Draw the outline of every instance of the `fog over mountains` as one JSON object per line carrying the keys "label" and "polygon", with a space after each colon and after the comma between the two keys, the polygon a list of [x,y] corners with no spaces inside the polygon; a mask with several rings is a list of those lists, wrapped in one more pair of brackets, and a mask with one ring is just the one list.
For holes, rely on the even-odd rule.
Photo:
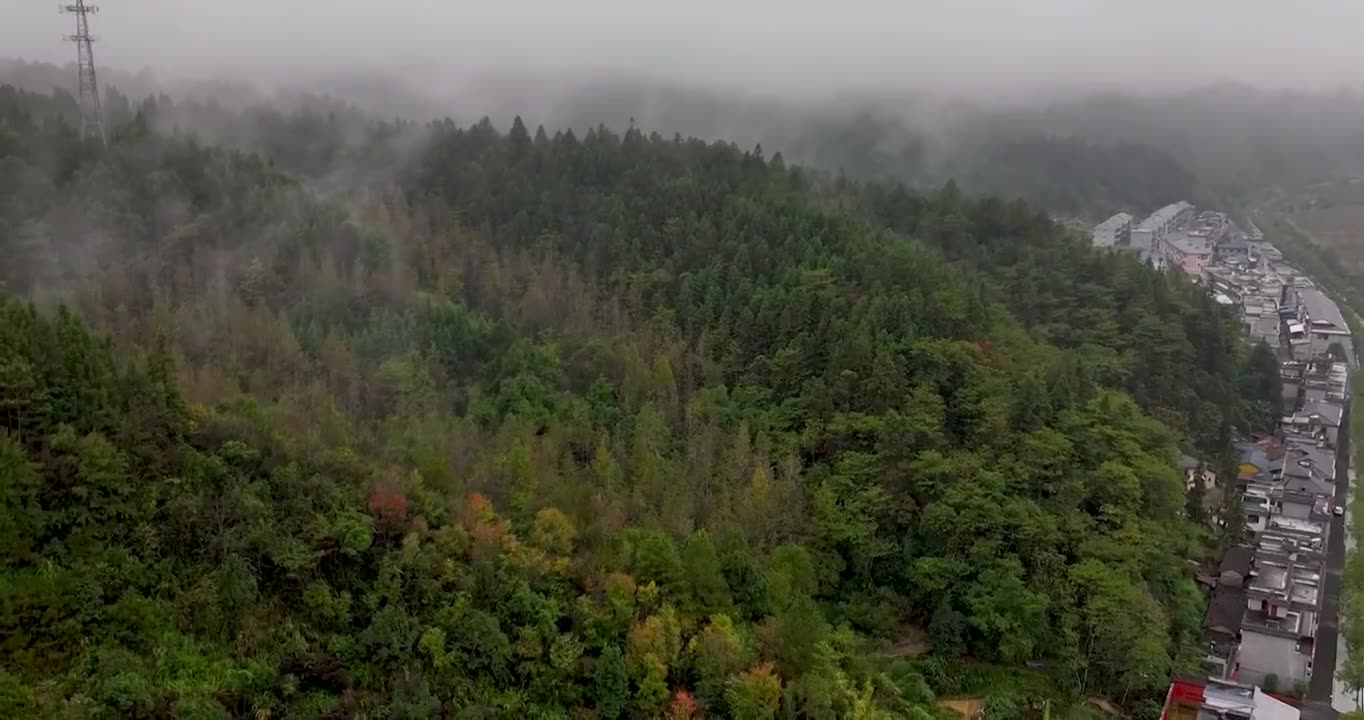
{"label": "fog over mountains", "polygon": [[[227,4],[151,0],[106,6],[94,21],[105,84],[134,99],[169,90],[177,99],[243,107],[300,95],[335,97],[370,115],[421,120],[448,116],[467,124],[486,116],[505,128],[514,116],[551,128],[605,126],[728,140],[859,177],[891,177],[923,185],[954,179],[971,189],[1019,196],[1058,212],[1095,216],[1120,208],[1150,209],[1181,195],[1209,202],[1237,202],[1271,187],[1357,173],[1364,165],[1364,107],[1357,90],[1364,52],[1351,33],[1364,22],[1364,7],[1349,3],[1201,2],[1088,3],[1075,0],[934,3],[857,0],[839,5],[770,2],[663,4],[596,0],[560,6],[520,0],[488,6],[426,2],[395,7],[354,1],[278,4],[255,0]],[[70,22],[47,7],[25,2],[0,29],[0,48],[28,62],[0,66],[0,78],[37,91],[72,86],[71,47],[58,41]]]}
{"label": "fog over mountains", "polygon": [[[842,3],[698,0],[689,4],[598,0],[559,4],[517,0],[493,4],[426,2],[395,4],[345,0],[314,2],[144,0],[107,3],[97,20],[100,59],[112,66],[183,74],[248,77],[275,82],[309,72],[366,70],[411,77],[427,88],[493,72],[564,76],[620,72],[716,88],[819,97],[855,91],[927,90],[956,96],[1020,99],[1057,92],[1102,88],[1153,91],[1185,89],[1225,78],[1270,87],[1326,89],[1358,83],[1364,54],[1355,34],[1364,21],[1364,8],[1355,3],[1324,0],[1306,3],[1156,0],[1145,2],[1096,3],[1079,0],[916,2],[858,0]],[[51,5],[10,0],[0,38],[7,54],[52,61],[67,57],[57,38],[68,26]]]}

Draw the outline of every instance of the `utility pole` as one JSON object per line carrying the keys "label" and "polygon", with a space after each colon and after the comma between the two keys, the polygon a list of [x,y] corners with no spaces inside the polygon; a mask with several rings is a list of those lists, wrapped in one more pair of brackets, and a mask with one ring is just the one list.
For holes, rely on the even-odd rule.
{"label": "utility pole", "polygon": [[80,132],[82,140],[96,139],[103,144],[107,143],[92,47],[95,38],[89,32],[88,15],[100,12],[98,6],[88,5],[82,0],[75,0],[74,4],[59,6],[60,11],[74,14],[76,19],[76,34],[66,36],[67,40],[75,43],[78,50],[79,105],[81,117]]}

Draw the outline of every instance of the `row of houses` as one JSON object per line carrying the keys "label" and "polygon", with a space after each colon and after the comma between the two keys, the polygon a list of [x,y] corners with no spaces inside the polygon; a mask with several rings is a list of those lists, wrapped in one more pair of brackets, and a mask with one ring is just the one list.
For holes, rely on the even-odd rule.
{"label": "row of houses", "polygon": [[1164,240],[1194,215],[1195,209],[1191,202],[1179,201],[1165,206],[1155,211],[1142,222],[1133,228],[1131,238],[1131,245],[1141,251],[1150,252],[1156,251]]}
{"label": "row of houses", "polygon": [[[1324,577],[1333,518],[1342,513],[1343,498],[1336,498],[1336,457],[1349,394],[1348,379],[1354,356],[1350,331],[1338,306],[1274,247],[1252,223],[1244,231],[1225,213],[1198,209],[1183,200],[1163,207],[1139,222],[1122,212],[1094,227],[1094,246],[1132,252],[1156,267],[1182,271],[1198,282],[1206,283],[1217,302],[1237,308],[1248,341],[1267,344],[1280,359],[1283,415],[1276,433],[1246,438],[1238,443],[1238,477],[1217,483],[1241,501],[1242,542],[1226,552],[1215,575],[1200,575],[1210,594],[1203,630],[1207,668],[1214,678],[1198,684],[1199,699],[1186,692],[1183,711],[1193,710],[1195,718],[1212,706],[1220,716],[1283,716],[1283,705],[1266,699],[1258,686],[1288,690],[1306,688],[1316,668],[1312,667],[1318,642],[1335,643],[1335,636],[1318,638],[1325,593]],[[1210,477],[1194,459],[1185,458],[1191,484]]]}
{"label": "row of houses", "polygon": [[1258,339],[1277,339],[1279,328],[1274,319],[1281,310],[1296,314],[1301,324],[1290,331],[1292,338],[1321,344],[1298,354],[1298,360],[1323,353],[1328,345],[1350,335],[1339,308],[1300,271],[1284,261],[1281,251],[1265,241],[1259,229],[1249,222],[1250,231],[1240,228],[1225,212],[1200,210],[1184,200],[1160,208],[1138,224],[1130,214],[1119,212],[1092,228],[1091,242],[1097,248],[1131,251],[1156,267],[1181,270],[1198,281],[1210,280],[1220,300],[1229,304],[1245,304],[1247,318],[1265,321],[1255,334]]}
{"label": "row of houses", "polygon": [[[1337,457],[1349,394],[1349,376],[1354,356],[1349,329],[1338,306],[1253,227],[1246,233],[1222,213],[1186,213],[1181,223],[1167,232],[1158,251],[1170,268],[1178,267],[1207,286],[1217,301],[1237,309],[1248,341],[1270,345],[1280,360],[1282,415],[1277,432],[1245,438],[1236,444],[1239,461],[1237,478],[1220,485],[1240,498],[1243,541],[1225,552],[1215,575],[1201,577],[1211,592],[1203,626],[1205,665],[1213,678],[1206,681],[1175,680],[1184,690],[1172,686],[1172,702],[1167,704],[1167,716],[1209,717],[1287,715],[1286,707],[1272,703],[1252,707],[1262,688],[1287,691],[1306,688],[1315,672],[1334,672],[1313,665],[1318,643],[1336,643],[1334,631],[1320,637],[1327,557],[1334,518],[1343,512],[1344,498],[1337,498]],[[1203,695],[1201,701],[1190,692],[1195,685]]]}
{"label": "row of houses", "polygon": [[1281,312],[1286,293],[1291,290],[1293,280],[1286,269],[1267,259],[1264,253],[1258,251],[1245,257],[1219,258],[1205,272],[1205,277],[1216,299],[1224,304],[1236,306],[1239,310],[1243,329],[1252,342],[1264,342],[1277,352],[1285,345],[1283,318]]}
{"label": "row of houses", "polygon": [[1286,358],[1301,362],[1328,355],[1348,361],[1354,357],[1351,333],[1339,306],[1306,276],[1292,266],[1282,261],[1280,253],[1268,243],[1235,240],[1249,249],[1246,255],[1228,253],[1214,256],[1214,261],[1202,269],[1201,280],[1207,282],[1219,302],[1239,307],[1243,329],[1253,342],[1265,342]]}
{"label": "row of houses", "polygon": [[1121,212],[1110,217],[1094,227],[1091,240],[1094,247],[1109,249],[1135,251],[1143,261],[1153,261],[1160,258],[1159,250],[1170,235],[1194,215],[1195,209],[1193,205],[1183,200],[1158,209],[1139,223],[1130,214]]}
{"label": "row of houses", "polygon": [[1144,261],[1159,267],[1178,268],[1195,277],[1200,277],[1218,255],[1249,256],[1250,248],[1245,239],[1247,234],[1237,228],[1226,213],[1214,211],[1200,211],[1188,201],[1179,201],[1160,208],[1139,223],[1129,214],[1120,212],[1093,227],[1091,241],[1094,247],[1135,252]]}
{"label": "row of houses", "polygon": [[1335,449],[1320,437],[1288,433],[1281,436],[1264,436],[1238,444],[1241,462],[1235,490],[1241,494],[1246,542],[1228,549],[1219,566],[1203,626],[1207,665],[1220,677],[1264,685],[1271,676],[1278,687],[1291,688],[1310,681],[1323,597],[1323,579],[1332,517],[1336,514],[1335,481]]}
{"label": "row of houses", "polygon": [[1249,248],[1233,234],[1234,226],[1227,214],[1215,211],[1187,212],[1181,224],[1167,233],[1156,248],[1155,259],[1160,266],[1180,269],[1187,274],[1197,278],[1202,276],[1215,257],[1241,251],[1248,255]]}
{"label": "row of houses", "polygon": [[1348,395],[1348,365],[1331,357],[1317,357],[1307,361],[1286,360],[1281,367],[1285,413],[1277,433],[1247,438],[1235,444],[1239,459],[1238,476],[1230,491],[1240,494],[1245,542],[1226,551],[1219,567],[1204,624],[1207,664],[1220,676],[1262,685],[1271,675],[1281,687],[1292,687],[1310,682],[1323,597],[1323,579],[1333,516],[1342,514],[1344,499],[1336,497],[1338,448]]}

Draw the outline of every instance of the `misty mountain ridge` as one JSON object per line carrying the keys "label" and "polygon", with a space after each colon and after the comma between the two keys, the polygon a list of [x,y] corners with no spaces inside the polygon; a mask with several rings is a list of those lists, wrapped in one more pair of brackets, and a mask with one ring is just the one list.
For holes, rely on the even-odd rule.
{"label": "misty mountain ridge", "polygon": [[[448,116],[467,125],[487,115],[503,128],[516,115],[531,125],[586,130],[600,125],[620,131],[633,126],[662,133],[729,141],[849,176],[894,179],[925,188],[955,179],[964,189],[1021,198],[1056,213],[1096,218],[1120,209],[1144,211],[1181,197],[1205,204],[1234,206],[1268,187],[1293,185],[1358,173],[1364,168],[1364,98],[1350,90],[1327,93],[1260,89],[1232,81],[1166,94],[1126,94],[1109,91],[998,104],[954,99],[931,93],[877,95],[853,92],[821,101],[722,91],[624,76],[605,80],[582,75],[558,79],[511,73],[487,74],[468,80],[449,80],[437,90],[408,79],[339,72],[307,84],[267,88],[249,83],[176,81],[168,88],[177,99],[243,110],[268,104],[277,109],[319,109],[418,121]],[[40,92],[69,87],[75,68],[14,61],[0,64],[0,81]],[[163,90],[153,73],[105,72],[105,86],[135,99]],[[221,140],[210,128],[186,119],[185,126]]]}

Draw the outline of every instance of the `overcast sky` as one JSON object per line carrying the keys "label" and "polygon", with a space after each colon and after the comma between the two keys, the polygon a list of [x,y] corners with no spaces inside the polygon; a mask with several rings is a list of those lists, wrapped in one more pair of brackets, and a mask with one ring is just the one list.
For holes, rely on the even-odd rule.
{"label": "overcast sky", "polygon": [[[1167,90],[1226,78],[1268,87],[1331,88],[1364,83],[1364,0],[756,0],[629,0],[204,0],[106,0],[92,22],[99,64],[130,71],[149,67],[160,76],[226,74],[267,81],[319,70],[401,71],[437,85],[455,75],[502,71],[537,74],[567,71],[577,75],[608,71],[637,73],[690,83],[759,89],[769,93],[855,91],[881,87],[928,89],[974,95],[1082,88]],[[44,0],[0,0],[0,55],[67,63],[75,49],[60,41],[73,22]]]}

